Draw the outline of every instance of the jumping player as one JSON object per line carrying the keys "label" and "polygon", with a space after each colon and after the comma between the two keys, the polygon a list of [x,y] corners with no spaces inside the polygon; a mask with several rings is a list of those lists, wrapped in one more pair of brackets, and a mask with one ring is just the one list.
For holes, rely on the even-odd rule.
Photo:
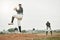
{"label": "jumping player", "polygon": [[19,9],[16,8],[14,9],[17,13],[17,15],[13,15],[12,18],[11,23],[8,23],[8,25],[13,25],[14,18],[16,18],[18,22],[19,33],[20,31],[21,33],[21,27],[20,23],[23,17],[23,9],[21,4],[17,5],[19,6]]}
{"label": "jumping player", "polygon": [[48,20],[46,24],[47,28],[46,35],[48,34],[48,27],[50,30],[50,32],[52,36],[52,32],[51,27],[49,22]]}

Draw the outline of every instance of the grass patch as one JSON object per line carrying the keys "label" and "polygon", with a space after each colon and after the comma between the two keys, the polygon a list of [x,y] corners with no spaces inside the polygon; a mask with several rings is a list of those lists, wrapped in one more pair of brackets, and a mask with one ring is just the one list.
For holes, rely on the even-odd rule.
{"label": "grass patch", "polygon": [[60,37],[51,37],[47,38],[40,38],[42,39],[38,38],[32,40],[60,40]]}

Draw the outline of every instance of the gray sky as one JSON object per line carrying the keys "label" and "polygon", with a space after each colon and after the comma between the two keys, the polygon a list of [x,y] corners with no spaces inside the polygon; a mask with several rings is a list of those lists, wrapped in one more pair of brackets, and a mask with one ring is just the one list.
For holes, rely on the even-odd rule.
{"label": "gray sky", "polygon": [[7,0],[3,1],[5,0],[0,0],[0,31],[4,29],[7,30],[8,28],[19,27],[17,26],[17,22],[16,18],[14,21],[14,25],[10,26],[7,24],[10,23],[12,15],[15,15],[16,13],[13,9],[16,7],[18,7],[18,4],[21,3],[24,10],[24,12],[23,19],[21,23],[22,27],[22,30],[30,30],[31,29],[32,31],[32,28],[36,28],[38,30],[46,29],[46,27],[45,23],[48,21],[50,21],[52,29],[54,30],[55,29],[60,29],[60,0]]}

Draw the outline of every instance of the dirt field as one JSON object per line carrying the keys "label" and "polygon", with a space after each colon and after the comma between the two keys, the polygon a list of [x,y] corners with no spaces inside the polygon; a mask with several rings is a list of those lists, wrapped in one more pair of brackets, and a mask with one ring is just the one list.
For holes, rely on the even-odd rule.
{"label": "dirt field", "polygon": [[25,34],[19,33],[21,34],[1,34],[0,36],[0,40],[31,40],[43,38],[52,37],[60,37],[60,34],[53,34],[52,36],[50,35],[46,36],[45,34]]}

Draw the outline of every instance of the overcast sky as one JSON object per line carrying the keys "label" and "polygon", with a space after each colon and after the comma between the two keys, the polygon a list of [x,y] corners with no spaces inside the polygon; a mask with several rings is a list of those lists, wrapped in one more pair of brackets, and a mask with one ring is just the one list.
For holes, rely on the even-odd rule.
{"label": "overcast sky", "polygon": [[54,30],[55,29],[60,29],[60,0],[0,0],[0,31],[4,29],[7,30],[8,28],[12,28],[17,27],[18,28],[17,24],[17,20],[15,18],[14,23],[14,25],[9,26],[8,23],[10,23],[11,19],[12,16],[16,14],[16,13],[13,9],[16,7],[18,7],[18,4],[21,3],[24,10],[23,15],[24,13],[23,18],[22,22],[21,20],[22,30],[32,30],[32,28],[36,28],[36,30],[39,30],[46,29],[46,22],[49,21],[50,21],[52,29]]}

